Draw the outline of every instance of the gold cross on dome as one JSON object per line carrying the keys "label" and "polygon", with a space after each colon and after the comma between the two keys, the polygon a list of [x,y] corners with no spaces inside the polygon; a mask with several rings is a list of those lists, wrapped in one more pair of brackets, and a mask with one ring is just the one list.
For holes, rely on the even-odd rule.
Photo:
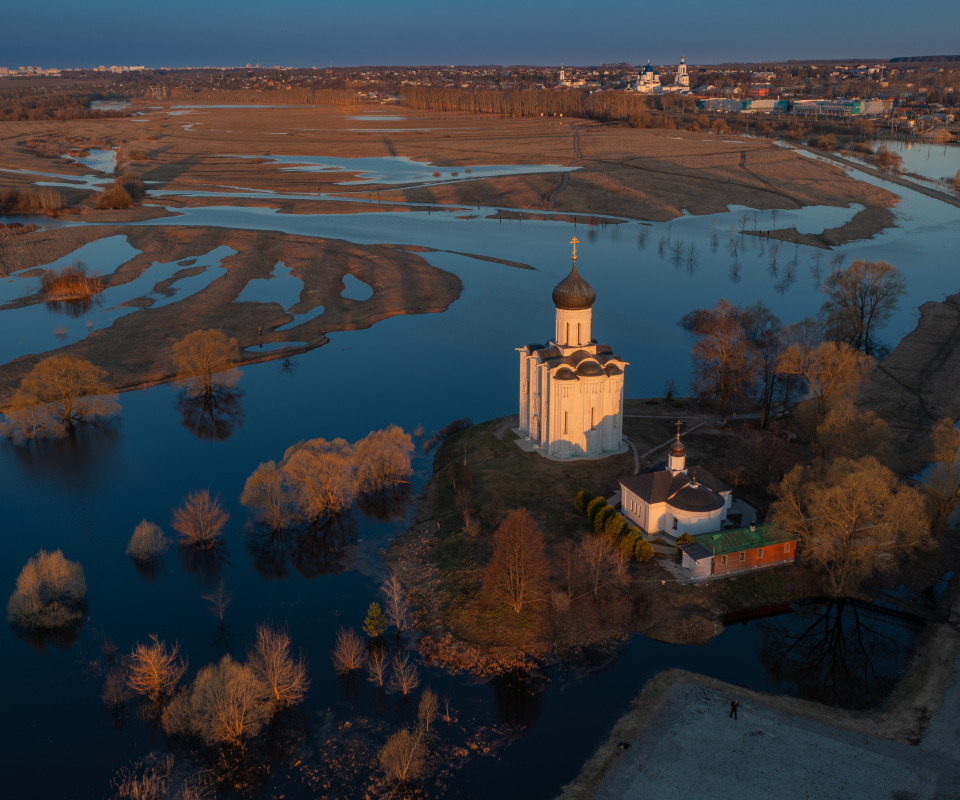
{"label": "gold cross on dome", "polygon": [[677,428],[677,441],[679,441],[680,437],[680,429],[682,424],[680,420],[677,420],[676,424]]}
{"label": "gold cross on dome", "polygon": [[570,240],[570,242],[573,246],[572,260],[576,261],[577,257],[576,246],[580,241],[575,237]]}

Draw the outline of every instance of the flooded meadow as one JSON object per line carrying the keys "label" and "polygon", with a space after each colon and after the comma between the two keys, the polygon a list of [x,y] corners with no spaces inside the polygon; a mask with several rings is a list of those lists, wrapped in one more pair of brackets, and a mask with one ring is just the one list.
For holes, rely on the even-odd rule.
{"label": "flooded meadow", "polygon": [[[268,231],[361,244],[416,246],[429,265],[456,274],[464,288],[444,314],[398,314],[361,330],[330,332],[329,343],[308,352],[246,366],[215,436],[204,436],[177,385],[167,384],[120,394],[121,414],[110,423],[82,428],[74,438],[17,446],[0,440],[4,541],[0,584],[12,590],[19,570],[40,548],[61,550],[86,573],[88,614],[71,638],[24,637],[8,625],[0,629],[5,674],[13,687],[5,717],[19,722],[2,752],[15,797],[92,799],[109,796],[118,771],[168,747],[161,732],[131,704],[119,716],[105,709],[99,696],[109,665],[153,634],[178,645],[189,660],[189,674],[229,653],[243,659],[259,624],[281,625],[308,660],[311,685],[304,706],[284,720],[264,758],[272,769],[248,794],[265,797],[359,797],[376,790],[377,752],[390,733],[417,720],[416,699],[383,692],[367,680],[337,677],[330,658],[339,628],[359,628],[386,574],[383,553],[412,523],[416,496],[432,472],[432,455],[416,451],[408,501],[386,509],[357,505],[336,530],[272,537],[257,529],[238,500],[246,479],[261,462],[281,459],[288,445],[315,437],[353,441],[392,423],[430,435],[458,417],[486,420],[516,413],[516,348],[553,335],[552,287],[569,272],[570,239],[579,239],[578,271],[596,288],[593,334],[626,360],[626,397],[662,396],[670,384],[681,392],[689,380],[691,337],[676,324],[685,313],[725,298],[741,306],[762,300],[786,325],[816,313],[824,299],[819,286],[832,269],[858,259],[890,261],[904,272],[908,293],[881,337],[892,346],[915,326],[918,304],[956,292],[958,209],[898,186],[897,227],[831,251],[785,243],[758,234],[783,227],[814,234],[850,220],[860,208],[746,209],[657,223],[597,217],[572,222],[545,212],[508,219],[505,208],[432,205],[422,210],[394,210],[362,193],[363,213],[321,213],[321,205],[350,195],[295,195],[317,201],[317,213],[284,214],[277,208],[233,205],[230,198],[278,199],[286,195],[237,187],[217,187],[218,205],[169,207],[170,216],[130,225],[215,227]],[[856,708],[876,704],[901,676],[921,632],[843,604],[811,606],[763,619],[733,624],[703,647],[671,645],[638,637],[576,660],[490,680],[455,674],[418,662],[415,632],[390,645],[411,651],[426,685],[449,701],[426,794],[453,798],[552,797],[577,771],[650,676],[675,666],[741,685]],[[25,269],[0,281],[1,361],[52,350],[108,327],[120,316],[140,314],[203,292],[227,270],[219,263],[233,251],[223,246],[173,263],[153,263],[135,279],[108,288],[78,315],[40,303],[11,307],[37,292],[38,276]],[[202,488],[219,497],[229,515],[224,544],[214,556],[197,558],[174,545],[151,570],[140,569],[123,552],[136,524],[146,518],[170,532],[171,514],[189,493]],[[556,167],[435,167],[406,159],[347,159],[274,156],[285,168],[343,171],[346,186],[373,183],[423,183],[567,169]],[[264,349],[300,348],[297,326],[324,315],[324,304],[294,315],[304,284],[280,261],[269,278],[250,280],[232,302],[278,304],[294,317]],[[82,262],[108,276],[139,253],[121,233],[86,245],[46,267]],[[221,623],[204,598],[222,581],[233,597]],[[349,275],[340,297],[359,302],[372,296],[371,286]],[[355,121],[398,122],[397,115],[359,115]],[[164,204],[165,193],[148,188],[147,203]],[[194,274],[169,280],[186,267]]]}

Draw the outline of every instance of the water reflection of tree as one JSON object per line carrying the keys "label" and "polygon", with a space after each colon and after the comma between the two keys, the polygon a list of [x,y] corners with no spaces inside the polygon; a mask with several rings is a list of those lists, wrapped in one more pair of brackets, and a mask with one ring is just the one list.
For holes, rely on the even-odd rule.
{"label": "water reflection of tree", "polygon": [[220,575],[224,567],[230,564],[228,547],[221,542],[211,547],[202,548],[185,546],[179,547],[179,554],[182,567],[187,571],[194,574],[205,584],[212,584]]}
{"label": "water reflection of tree", "polygon": [[537,720],[542,712],[543,692],[546,682],[543,676],[523,670],[515,670],[495,677],[489,682],[495,697],[498,719],[504,724],[512,726],[527,727]]}
{"label": "water reflection of tree", "polygon": [[350,514],[329,515],[302,527],[271,530],[261,524],[248,527],[246,546],[254,567],[262,577],[270,579],[281,579],[289,576],[288,561],[304,578],[311,579],[321,575],[338,574],[344,570],[346,565],[346,546],[356,534],[357,526],[355,518]]}
{"label": "water reflection of tree", "polygon": [[177,406],[184,426],[200,439],[222,441],[228,439],[242,423],[244,414],[240,402],[243,392],[232,386],[215,386],[209,391],[193,393],[185,389],[178,394]]}
{"label": "water reflection of tree", "polygon": [[884,620],[853,601],[840,599],[804,608],[799,616],[768,620],[759,624],[763,636],[758,655],[772,681],[789,684],[791,694],[844,708],[866,708],[874,706],[891,691],[909,654],[911,636],[906,629],[894,629],[892,620]]}
{"label": "water reflection of tree", "polygon": [[412,489],[408,483],[389,485],[380,491],[361,494],[356,501],[357,506],[367,519],[383,522],[390,522],[400,520],[408,508],[412,497]]}
{"label": "water reflection of tree", "polygon": [[53,313],[61,313],[66,316],[75,319],[82,317],[92,309],[95,304],[98,308],[101,304],[101,298],[98,296],[93,296],[64,300],[50,300],[45,302],[46,307]]}

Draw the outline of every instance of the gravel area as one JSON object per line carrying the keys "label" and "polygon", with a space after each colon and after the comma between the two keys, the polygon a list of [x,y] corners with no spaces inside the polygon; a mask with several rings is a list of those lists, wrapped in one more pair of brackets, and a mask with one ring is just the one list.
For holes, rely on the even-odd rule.
{"label": "gravel area", "polygon": [[598,800],[657,798],[663,800],[729,797],[734,790],[738,799],[876,800],[880,798],[914,798],[922,800],[960,797],[960,757],[958,742],[960,688],[956,679],[920,747],[839,729],[780,711],[755,700],[741,700],[737,721],[729,717],[731,694],[709,687],[687,684],[675,685],[649,724],[613,764],[593,795]]}

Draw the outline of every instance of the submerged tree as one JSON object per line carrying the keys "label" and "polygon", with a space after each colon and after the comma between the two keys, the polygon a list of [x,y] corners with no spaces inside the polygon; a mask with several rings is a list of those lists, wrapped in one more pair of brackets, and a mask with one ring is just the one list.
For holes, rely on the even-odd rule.
{"label": "submerged tree", "polygon": [[169,547],[169,541],[159,526],[144,519],[136,527],[126,548],[126,555],[138,562],[150,562],[159,558]]}
{"label": "submerged tree", "polygon": [[219,663],[203,666],[190,686],[175,696],[163,717],[163,731],[169,735],[193,734],[199,736],[208,746],[241,745],[247,740],[256,736],[273,716],[269,689],[250,666],[235,661],[226,654]]}
{"label": "submerged tree", "polygon": [[405,483],[412,470],[411,457],[414,447],[411,437],[398,426],[392,425],[383,430],[373,431],[354,445],[353,454],[356,471],[356,486],[358,491],[367,493],[384,491],[400,483]]}
{"label": "submerged tree", "polygon": [[721,414],[726,415],[735,400],[749,393],[756,374],[756,364],[751,357],[752,349],[743,324],[742,311],[725,299],[721,299],[714,308],[696,310],[684,315],[679,324],[697,337],[693,349],[693,371],[692,388],[701,396],[710,398],[717,403]]}
{"label": "submerged tree", "polygon": [[3,432],[13,438],[35,438],[42,435],[60,435],[73,429],[76,423],[106,418],[116,413],[119,407],[112,396],[112,388],[103,381],[106,371],[87,361],[70,356],[60,355],[49,357],[41,361],[23,378],[7,412]]}
{"label": "submerged tree", "polygon": [[180,535],[180,544],[203,549],[215,547],[221,540],[223,528],[230,517],[222,508],[218,498],[211,498],[208,489],[189,494],[182,506],[174,511],[172,525]]}
{"label": "submerged tree", "polygon": [[275,710],[296,706],[303,700],[310,685],[306,663],[303,657],[295,658],[291,653],[291,641],[288,633],[261,624],[257,629],[257,637],[254,646],[248,654],[248,663],[260,680],[268,687]]}
{"label": "submerged tree", "polygon": [[86,608],[86,582],[81,565],[65,558],[60,549],[53,552],[41,550],[29,560],[18,575],[14,591],[8,601],[7,607],[8,621],[26,630],[67,628],[78,625],[82,621]]}
{"label": "submerged tree", "polygon": [[240,372],[234,367],[241,359],[237,339],[227,337],[220,331],[209,329],[191,333],[173,345],[173,357],[176,379],[185,382],[187,390],[193,396],[212,392],[215,387],[230,386],[235,384],[239,378]]}
{"label": "submerged tree", "polygon": [[159,716],[167,699],[172,696],[188,667],[179,654],[179,645],[176,643],[170,648],[153,633],[148,644],[138,643],[131,653],[127,675],[127,683],[132,690],[150,701]]}
{"label": "submerged tree", "polygon": [[878,347],[874,334],[875,330],[883,326],[898,307],[900,299],[906,292],[905,280],[900,270],[884,261],[873,262],[858,260],[851,263],[846,269],[833,272],[824,282],[822,290],[829,297],[822,309],[825,319],[828,338],[845,342],[855,349],[871,354],[877,353]]}

